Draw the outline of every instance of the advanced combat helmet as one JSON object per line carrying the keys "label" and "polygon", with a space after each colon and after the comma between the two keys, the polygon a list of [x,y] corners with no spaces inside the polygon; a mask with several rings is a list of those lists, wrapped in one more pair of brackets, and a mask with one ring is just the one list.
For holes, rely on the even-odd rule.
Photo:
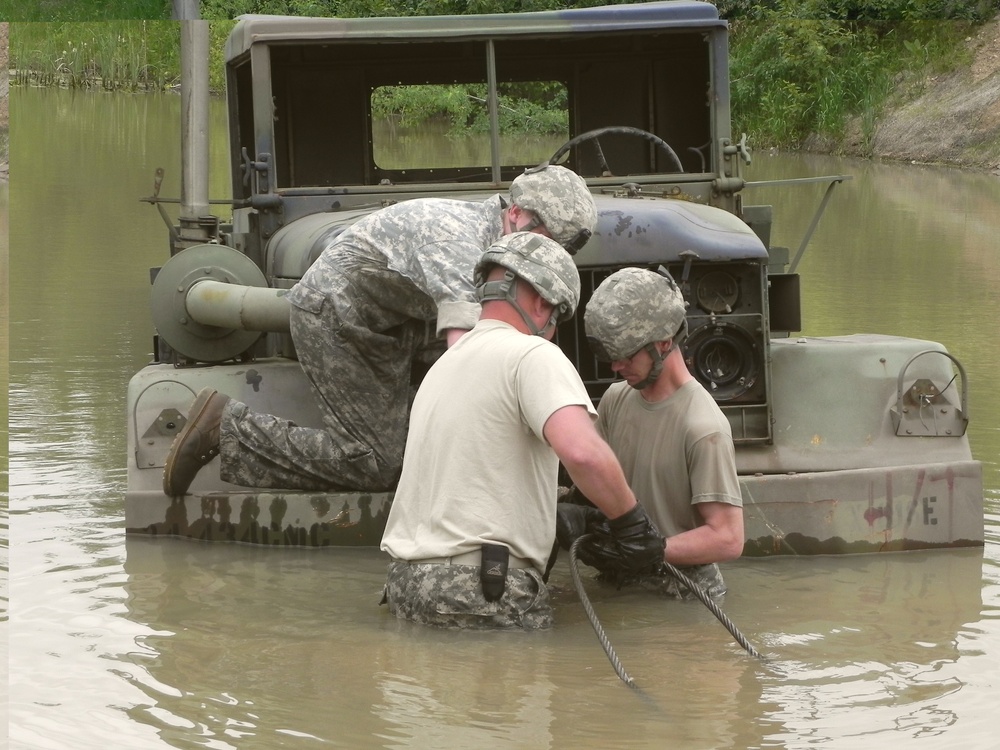
{"label": "advanced combat helmet", "polygon": [[584,319],[586,337],[595,356],[602,361],[612,361],[630,358],[645,347],[653,359],[653,367],[649,377],[634,386],[640,390],[655,382],[662,370],[663,360],[670,350],[661,355],[652,344],[656,342],[672,339],[671,351],[683,339],[686,327],[685,304],[682,294],[670,274],[661,266],[658,272],[632,267],[620,269],[606,278],[595,290],[587,304]]}
{"label": "advanced combat helmet", "polygon": [[593,234],[597,225],[596,205],[584,179],[569,169],[561,166],[544,163],[527,170],[512,181],[510,188],[510,196],[512,203],[535,214],[553,238],[558,242],[572,255],[584,246]]}
{"label": "advanced combat helmet", "polygon": [[[506,300],[517,309],[534,335],[543,335],[558,323],[570,319],[579,304],[581,286],[578,270],[567,251],[554,240],[533,232],[517,232],[502,237],[487,249],[481,257],[474,271],[474,280],[479,301]],[[516,301],[516,278],[526,280],[543,299],[554,307],[552,315],[545,327],[539,329]],[[487,281],[490,270],[495,265],[508,269],[502,279]]]}

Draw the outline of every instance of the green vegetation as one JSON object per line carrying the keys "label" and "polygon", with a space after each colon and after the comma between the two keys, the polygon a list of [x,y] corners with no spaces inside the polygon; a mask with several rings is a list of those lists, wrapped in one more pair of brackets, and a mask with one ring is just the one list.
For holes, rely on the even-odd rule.
{"label": "green vegetation", "polygon": [[[95,88],[131,90],[162,89],[178,84],[180,77],[180,25],[171,21],[118,21],[99,22],[63,22],[40,24],[14,24],[10,38],[12,83],[22,85],[59,85],[77,88]],[[210,23],[210,85],[218,92],[224,88],[222,52],[225,39],[232,27],[232,21]]]}
{"label": "green vegetation", "polygon": [[11,35],[11,54],[14,73],[13,81],[17,83],[61,84],[72,87],[139,88],[162,88],[176,81],[179,69],[179,25],[167,21],[111,21],[107,22],[31,24],[15,26]]}
{"label": "green vegetation", "polygon": [[860,121],[862,148],[868,147],[876,121],[894,89],[904,79],[922,80],[926,75],[954,69],[970,63],[961,41],[971,33],[969,22],[852,22],[805,20],[776,17],[734,22],[732,41],[732,88],[734,131],[749,133],[752,142],[786,147],[796,145],[813,133],[839,141],[851,117]]}
{"label": "green vegetation", "polygon": [[0,18],[9,21],[37,21],[52,22],[139,19],[170,19],[172,5],[171,0],[49,0],[42,2],[35,0],[0,0]]}
{"label": "green vegetation", "polygon": [[[393,121],[403,128],[431,120],[449,123],[449,133],[457,137],[469,132],[481,133],[489,131],[486,103],[486,86],[478,85],[439,86],[435,85],[382,87],[374,92],[372,98],[373,114]],[[501,84],[499,100],[500,129],[502,133],[568,134],[567,93],[562,85],[538,83],[513,86]]]}
{"label": "green vegetation", "polygon": [[768,0],[758,3],[747,0],[719,0],[719,10],[731,20],[731,81],[734,132],[747,132],[755,144],[787,147],[797,145],[812,134],[839,141],[852,118],[860,123],[862,149],[869,147],[876,121],[892,92],[908,79],[913,81],[968,65],[970,61],[962,43],[978,23],[988,20],[997,12],[992,0]]}
{"label": "green vegetation", "polygon": [[[746,132],[757,146],[793,147],[814,133],[832,140],[842,139],[849,122],[861,122],[861,141],[865,144],[890,93],[909,80],[916,85],[926,76],[967,65],[962,40],[996,12],[995,0],[716,0],[721,13],[730,20],[734,133]],[[63,23],[15,25],[11,38],[11,67],[17,71],[14,82],[135,89],[172,86],[179,80],[178,24],[164,21],[106,21],[102,23]],[[560,0],[217,0],[201,0],[201,17],[212,20],[211,86],[221,92],[224,82],[220,53],[234,16],[245,13],[359,16],[418,15],[523,11],[562,7]],[[381,91],[378,103],[381,112],[401,122],[446,117],[457,134],[482,127],[477,100],[484,93],[473,87],[403,87]],[[563,91],[507,92],[501,107],[511,124],[531,132],[565,132]],[[46,4],[48,18],[66,18],[72,7],[76,17],[108,19],[146,12],[147,17],[169,17],[171,2],[162,0],[120,0],[113,2],[54,0]],[[0,0],[0,18],[21,18],[38,4],[27,0]],[[596,5],[602,0],[585,0],[574,5]]]}

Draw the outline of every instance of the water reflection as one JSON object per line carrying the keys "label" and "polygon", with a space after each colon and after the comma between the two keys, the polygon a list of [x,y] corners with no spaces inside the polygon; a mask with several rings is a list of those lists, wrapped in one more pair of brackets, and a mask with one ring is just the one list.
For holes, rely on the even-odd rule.
{"label": "water reflection", "polygon": [[[782,725],[772,738],[784,742],[806,735],[861,739],[860,745],[933,735],[959,720],[976,716],[973,710],[965,710],[958,694],[966,685],[954,672],[963,652],[966,624],[978,620],[982,605],[981,580],[983,556],[980,550],[963,550],[948,554],[914,553],[885,557],[866,556],[815,560],[804,566],[797,560],[776,560],[777,565],[741,566],[740,573],[772,577],[780,581],[781,600],[772,610],[771,653],[779,655],[764,678],[763,698],[776,705],[767,718]],[[823,581],[823,587],[816,587],[817,576]]]}
{"label": "water reflection", "polygon": [[[125,565],[128,621],[150,628],[131,652],[118,656],[130,666],[120,670],[148,699],[128,711],[137,720],[154,726],[173,747],[194,746],[193,735],[234,742],[233,747],[268,746],[282,735],[320,739],[345,748],[366,745],[376,736],[384,747],[445,746],[551,747],[573,736],[581,747],[607,747],[625,738],[629,747],[663,747],[666,740],[704,748],[791,746],[804,739],[896,741],[932,735],[961,720],[972,721],[985,704],[958,695],[968,683],[969,665],[958,666],[981,610],[982,550],[740,562],[725,571],[731,587],[724,609],[767,656],[762,663],[745,654],[700,602],[668,602],[586,583],[595,606],[624,665],[642,687],[642,697],[622,686],[606,659],[572,590],[568,569],[561,563],[554,575],[557,630],[544,634],[455,634],[397,622],[375,604],[384,577],[385,559],[373,550],[265,550],[229,545],[196,545],[176,540],[128,539]],[[627,727],[607,718],[628,715]]]}
{"label": "water reflection", "polygon": [[[395,622],[377,604],[385,563],[376,550],[281,550],[123,537],[124,395],[127,379],[149,358],[148,269],[166,258],[165,230],[155,211],[137,200],[150,192],[156,166],[169,168],[163,195],[177,195],[179,99],[15,90],[12,97],[12,149],[17,190],[11,194],[10,395],[11,599],[10,726],[19,747],[229,748],[418,746],[719,748],[902,745],[919,739],[921,748],[991,747],[995,676],[1000,670],[1000,398],[990,387],[1000,344],[988,325],[1000,312],[994,238],[1000,234],[1000,180],[961,173],[801,157],[755,158],[752,177],[849,172],[857,177],[840,188],[802,264],[806,334],[873,331],[939,339],[967,365],[972,385],[973,451],[983,462],[988,497],[986,550],[896,554],[880,557],[741,560],[727,566],[726,613],[769,660],[750,658],[699,602],[672,603],[588,583],[588,592],[620,659],[644,690],[645,699],[622,685],[598,644],[562,561],[554,573],[557,628],[547,633],[454,635]],[[776,238],[794,249],[820,197],[814,190],[760,189],[748,202],[778,198]],[[225,165],[213,151],[213,197],[221,195]],[[213,103],[213,138],[219,149],[226,112]]]}
{"label": "water reflection", "polygon": [[[665,623],[663,601],[595,587],[594,605],[611,614],[621,655],[629,654],[645,685],[646,701],[619,683],[571,589],[568,567],[558,566],[554,577],[558,630],[546,633],[448,633],[398,621],[377,605],[385,572],[385,558],[374,549],[270,550],[228,545],[194,545],[180,540],[128,539],[125,588],[129,620],[157,629],[139,640],[140,650],[124,656],[133,685],[145,693],[150,703],[130,709],[130,715],[158,727],[162,737],[176,747],[190,746],[192,733],[240,746],[272,747],[283,733],[346,747],[368,746],[376,736],[384,747],[462,747],[485,743],[492,747],[551,747],[580,734],[583,747],[606,747],[626,736],[631,747],[662,747],[661,737],[685,735],[702,747],[729,747],[735,729],[705,718],[738,709],[746,683],[755,691],[746,704],[755,705],[761,688],[745,675],[759,667],[730,642],[724,629],[706,628],[705,611],[689,608],[679,623]],[[672,691],[663,689],[663,673],[687,686],[683,717],[667,707]],[[607,720],[612,707],[630,716],[628,728]],[[676,658],[680,641],[703,658]]]}

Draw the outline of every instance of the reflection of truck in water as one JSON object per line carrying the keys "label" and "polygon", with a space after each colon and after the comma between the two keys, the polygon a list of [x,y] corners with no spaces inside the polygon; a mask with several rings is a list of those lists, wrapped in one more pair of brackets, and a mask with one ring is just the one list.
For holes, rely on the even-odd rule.
{"label": "reflection of truck in water", "polygon": [[[152,309],[157,332],[155,360],[133,377],[128,394],[127,532],[282,545],[377,544],[392,493],[301,492],[242,488],[222,482],[210,464],[183,498],[165,497],[161,481],[164,459],[196,391],[209,384],[258,410],[319,427],[290,336],[283,292],[292,287],[331,238],[360,217],[383,206],[422,195],[480,200],[505,191],[514,177],[544,160],[565,164],[585,177],[599,207],[599,230],[575,258],[583,281],[583,304],[599,281],[620,266],[666,267],[680,284],[689,307],[686,359],[692,372],[713,394],[732,424],[745,507],[746,554],[857,552],[984,544],[981,465],[970,457],[965,369],[937,343],[890,336],[790,337],[800,330],[798,257],[770,244],[771,207],[747,205],[742,167],[751,157],[743,139],[730,133],[727,26],[709,3],[680,0],[549,12],[451,17],[324,19],[247,16],[240,19],[226,45],[232,183],[231,220],[209,215],[205,176],[191,169],[184,179],[180,223],[170,226],[171,256],[154,274]],[[438,88],[461,97],[467,128],[453,150],[412,148],[406,122],[379,117],[380,107]],[[580,315],[560,327],[557,341],[577,366],[595,400],[614,377],[588,350]],[[511,121],[540,107],[564,129],[564,146],[536,148]],[[184,91],[194,105],[207,96],[206,84],[187,78]],[[185,156],[199,146],[197,124],[185,119]],[[196,21],[183,33],[188,52],[200,43]],[[841,176],[817,179],[829,186],[811,227]]]}

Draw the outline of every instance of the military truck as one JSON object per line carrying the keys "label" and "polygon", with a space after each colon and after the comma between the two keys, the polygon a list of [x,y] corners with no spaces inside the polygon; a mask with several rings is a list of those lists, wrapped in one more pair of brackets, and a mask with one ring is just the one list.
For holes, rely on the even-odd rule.
{"label": "military truck", "polygon": [[[335,235],[370,211],[418,196],[442,196],[477,201],[506,191],[514,177],[542,162],[564,164],[585,177],[599,208],[599,229],[575,258],[583,281],[583,305],[600,280],[622,266],[664,268],[675,277],[687,301],[689,334],[683,348],[690,371],[712,393],[731,423],[744,499],[747,555],[832,553],[983,545],[983,475],[967,444],[967,379],[962,365],[938,343],[890,336],[800,337],[800,280],[788,249],[770,245],[772,207],[746,203],[744,169],[752,158],[744,137],[731,133],[727,24],[709,2],[673,1],[514,14],[360,19],[247,16],[239,18],[225,48],[232,193],[221,205],[204,196],[197,124],[187,118],[208,96],[204,82],[185,79],[184,181],[180,222],[168,222],[169,256],[150,276],[155,358],[129,382],[126,532],[273,545],[377,545],[393,492],[313,492],[264,490],[224,484],[210,464],[182,498],[165,497],[160,485],[165,457],[196,391],[209,384],[259,410],[319,427],[308,385],[296,360],[284,296]],[[459,100],[458,136],[435,150],[415,139],[427,121],[412,122],[406,103],[444,92]],[[576,365],[596,402],[615,376],[590,353],[579,315],[559,328],[557,342]],[[556,137],[532,138],[527,124],[542,117],[555,121]],[[849,176],[818,178],[830,191]],[[426,366],[441,350],[429,345]],[[163,209],[159,193],[146,199]],[[414,387],[425,370],[414,368]]]}

